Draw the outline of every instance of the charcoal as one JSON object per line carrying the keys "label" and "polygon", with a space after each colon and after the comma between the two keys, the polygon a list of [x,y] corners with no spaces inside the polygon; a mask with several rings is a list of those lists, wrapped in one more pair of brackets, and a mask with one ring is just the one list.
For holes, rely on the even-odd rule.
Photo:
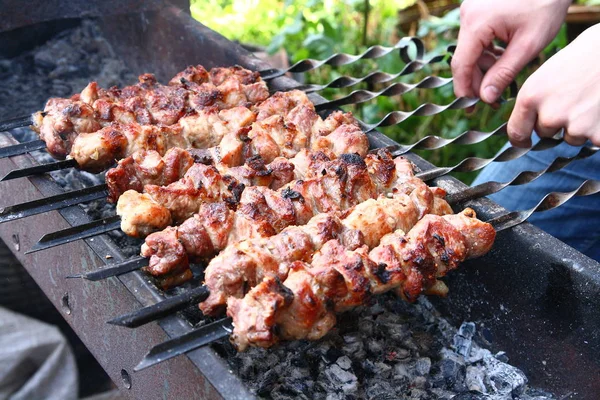
{"label": "charcoal", "polygon": [[484,365],[486,366],[487,374],[487,378],[486,382],[491,393],[497,393],[503,395],[509,395],[517,396],[523,393],[527,380],[524,374],[520,370],[501,361],[492,356],[485,358],[484,359]]}
{"label": "charcoal", "polygon": [[376,357],[377,357],[383,354],[384,350],[383,344],[378,340],[372,339],[367,341],[367,349],[368,353]]}
{"label": "charcoal", "polygon": [[428,383],[426,378],[422,376],[416,376],[411,382],[411,387],[419,389],[426,389],[428,385],[426,384]]}
{"label": "charcoal", "polygon": [[377,380],[366,386],[364,398],[370,400],[393,400],[398,398],[392,386],[388,381],[384,380]]}
{"label": "charcoal", "polygon": [[414,367],[417,374],[423,376],[429,374],[429,372],[431,368],[431,361],[429,358],[425,357],[423,358],[419,358],[416,362]]}
{"label": "charcoal", "polygon": [[343,356],[339,358],[338,358],[336,362],[342,369],[347,370],[351,369],[352,365],[352,361],[347,356]]}
{"label": "charcoal", "polygon": [[485,373],[482,368],[474,366],[468,366],[466,370],[466,375],[465,382],[469,390],[477,392],[486,393],[486,388],[484,383]]}
{"label": "charcoal", "polygon": [[498,360],[504,363],[508,363],[509,359],[505,352],[501,351],[501,352],[496,353],[494,357]]}
{"label": "charcoal", "polygon": [[324,371],[323,375],[324,385],[331,388],[342,391],[346,395],[356,394],[358,391],[358,378],[350,371],[343,370],[338,364],[333,364]]}
{"label": "charcoal", "polygon": [[270,392],[276,384],[278,379],[278,375],[275,370],[271,370],[264,374],[260,380],[257,386],[257,394],[264,395]]}
{"label": "charcoal", "polygon": [[431,398],[428,392],[425,390],[418,388],[413,388],[410,393],[409,397],[408,398],[412,400],[430,399]]}
{"label": "charcoal", "polygon": [[476,328],[474,323],[466,322],[462,324],[457,333],[454,337],[453,343],[453,347],[456,351],[459,354],[466,357],[469,356],[471,349],[473,336],[475,332]]}

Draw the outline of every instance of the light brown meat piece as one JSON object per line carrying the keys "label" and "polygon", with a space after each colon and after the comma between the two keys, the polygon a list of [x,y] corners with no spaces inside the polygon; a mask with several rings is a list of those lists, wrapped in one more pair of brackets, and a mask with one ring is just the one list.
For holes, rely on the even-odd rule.
{"label": "light brown meat piece", "polygon": [[277,310],[289,304],[293,297],[291,291],[284,286],[280,284],[276,278],[266,278],[265,281],[251,291],[247,296],[242,299],[238,299],[232,298],[228,304],[228,309],[235,315],[245,315],[245,319],[240,319],[236,326],[236,330],[234,334],[233,339],[240,348],[244,349],[250,344],[261,347],[264,342],[266,348],[277,342],[277,336],[274,329],[275,325],[275,317]]}
{"label": "light brown meat piece", "polygon": [[215,167],[202,164],[193,164],[185,174],[183,178],[166,186],[146,185],[143,190],[153,201],[169,210],[174,223],[180,223],[194,214],[202,203],[223,201],[234,206],[239,202],[244,187],[229,175],[221,175]]}
{"label": "light brown meat piece", "polygon": [[[268,237],[280,232],[288,226],[305,224],[315,215],[322,212],[333,212],[347,209],[366,200],[377,196],[376,188],[369,176],[365,162],[359,157],[350,155],[330,162],[321,175],[311,179],[293,182],[277,191],[264,187],[248,187],[243,192],[236,212],[229,211],[223,215],[221,224],[213,224],[209,204],[202,204],[199,213],[182,224],[178,231],[185,232],[206,232],[191,240],[187,240],[186,250],[190,259],[195,260],[206,259],[224,248],[229,243],[255,237]],[[153,240],[159,240],[161,232],[153,233]],[[145,256],[150,256],[149,251]]]}
{"label": "light brown meat piece", "polygon": [[117,215],[122,217],[121,224],[121,228],[123,232],[130,236],[137,237],[144,237],[155,231],[164,229],[171,224],[172,220],[169,211],[165,208],[158,205],[146,194],[142,194],[131,190],[126,192],[121,196],[120,201],[117,205]]}

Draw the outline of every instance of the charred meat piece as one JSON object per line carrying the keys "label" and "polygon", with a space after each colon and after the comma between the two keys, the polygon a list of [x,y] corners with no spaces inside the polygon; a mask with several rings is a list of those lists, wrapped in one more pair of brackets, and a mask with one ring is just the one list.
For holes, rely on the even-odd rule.
{"label": "charred meat piece", "polygon": [[42,113],[34,114],[34,129],[40,134],[40,138],[46,142],[49,153],[60,159],[64,158],[70,153],[73,142],[79,134],[95,132],[113,123],[169,126],[175,124],[191,112],[201,112],[204,108],[213,106],[219,110],[242,106],[248,107],[268,99],[269,93],[266,84],[257,73],[245,70],[239,67],[217,68],[208,72],[201,66],[191,66],[172,79],[169,85],[161,85],[152,74],[140,74],[138,84],[121,88],[114,87],[109,89],[99,88],[96,82],[91,82],[82,92],[67,99],[57,98],[49,99]]}
{"label": "charred meat piece", "polygon": [[[240,352],[251,346],[269,347],[281,340],[320,339],[336,324],[335,314],[363,304],[370,296],[397,289],[409,300],[413,300],[420,294],[438,285],[438,280],[464,260],[482,255],[489,251],[495,239],[495,231],[491,225],[477,220],[473,211],[468,209],[459,214],[442,216],[426,215],[407,233],[400,231],[389,234],[382,239],[381,244],[369,252],[367,245],[351,251],[336,239],[327,242],[310,264],[299,260],[291,264],[287,277],[283,283],[276,277],[268,276],[242,298],[230,297],[227,304],[228,314],[233,318],[234,328],[231,340]],[[273,299],[279,299],[276,307],[269,308],[264,305],[273,304]]]}
{"label": "charred meat piece", "polygon": [[[263,187],[250,187],[245,189],[236,211],[230,210],[222,217],[223,223],[217,226],[217,230],[213,232],[212,218],[207,210],[212,209],[206,204],[201,204],[199,213],[185,222],[177,229],[189,237],[189,232],[204,232],[199,238],[187,241],[190,245],[186,247],[188,257],[181,260],[182,264],[209,258],[229,244],[240,240],[275,235],[290,225],[304,225],[317,213],[343,211],[369,199],[373,199],[386,190],[392,192],[394,187],[401,186],[403,181],[409,180],[412,176],[401,175],[387,180],[389,187],[385,187],[381,180],[373,179],[369,172],[376,174],[379,169],[387,169],[398,163],[410,163],[404,159],[392,159],[388,152],[377,155],[369,155],[364,161],[359,157],[345,157],[329,162],[326,168],[322,169],[319,175],[313,178],[293,182],[276,191]],[[150,268],[161,260],[148,246],[142,246],[142,255],[150,258]],[[162,234],[158,232],[153,234],[152,240],[157,241]],[[408,169],[400,167],[401,172]]]}
{"label": "charred meat piece", "polygon": [[[314,254],[322,248],[329,240],[338,239],[348,248],[354,249],[365,244],[370,248],[377,246],[383,236],[398,230],[409,231],[420,219],[419,207],[407,194],[398,194],[390,198],[383,196],[377,199],[370,199],[346,211],[343,220],[334,214],[318,214],[305,225],[288,227],[273,237],[248,239],[228,246],[216,257],[211,261],[205,270],[205,284],[210,290],[210,296],[199,306],[205,315],[216,315],[222,311],[229,297],[241,298],[249,288],[254,287],[266,277],[276,277],[283,281],[287,276],[290,263],[297,261],[310,262]],[[336,254],[330,254],[330,258],[336,258]],[[446,211],[440,207],[440,212]]]}

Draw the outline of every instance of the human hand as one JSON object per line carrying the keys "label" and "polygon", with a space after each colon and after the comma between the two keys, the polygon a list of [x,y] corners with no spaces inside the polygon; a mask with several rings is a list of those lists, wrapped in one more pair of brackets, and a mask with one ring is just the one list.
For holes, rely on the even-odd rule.
{"label": "human hand", "polygon": [[[461,6],[461,22],[457,46],[451,64],[454,81],[454,89],[456,96],[480,97],[483,101],[490,104],[495,103],[504,89],[512,82],[523,67],[540,53],[543,48],[555,37],[565,16],[571,0],[530,0],[526,1],[514,0],[465,0]],[[493,39],[499,39],[508,44],[504,53],[493,44]]]}
{"label": "human hand", "polygon": [[518,95],[515,106],[510,118],[507,129],[511,144],[520,147],[527,147],[531,145],[530,135],[534,128],[540,137],[553,137],[561,128],[565,129],[564,139],[567,143],[578,146],[589,140],[596,146],[600,146],[600,52],[600,25],[596,25],[582,33],[578,38],[550,59],[528,78]]}

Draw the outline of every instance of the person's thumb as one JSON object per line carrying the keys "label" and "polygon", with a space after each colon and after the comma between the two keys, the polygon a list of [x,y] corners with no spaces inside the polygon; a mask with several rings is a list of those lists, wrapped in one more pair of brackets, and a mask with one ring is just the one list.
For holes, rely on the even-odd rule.
{"label": "person's thumb", "polygon": [[481,85],[480,96],[483,101],[489,104],[495,103],[506,88],[516,77],[518,73],[522,70],[529,61],[534,58],[536,54],[531,55],[527,48],[530,48],[524,40],[519,40],[515,38],[509,44],[506,50],[494,65],[488,70],[483,79]]}

